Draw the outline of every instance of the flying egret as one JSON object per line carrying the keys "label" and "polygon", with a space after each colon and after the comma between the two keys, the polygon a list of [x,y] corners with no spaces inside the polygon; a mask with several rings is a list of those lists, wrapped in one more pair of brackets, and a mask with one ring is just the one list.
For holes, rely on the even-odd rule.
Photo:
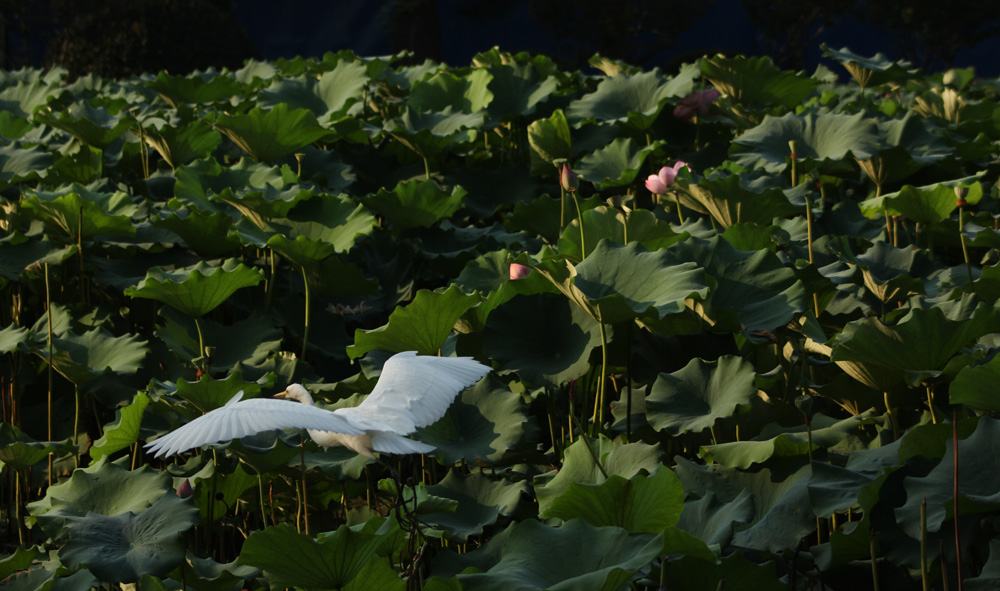
{"label": "flying egret", "polygon": [[443,416],[460,391],[475,383],[490,371],[489,367],[467,357],[452,358],[417,355],[415,351],[397,353],[385,362],[379,380],[369,396],[357,407],[329,411],[316,407],[307,390],[299,384],[293,384],[276,396],[292,399],[303,404],[295,404],[273,399],[253,399],[242,401],[242,390],[223,406],[200,417],[144,446],[157,457],[167,456],[205,445],[240,438],[273,429],[304,428],[315,442],[324,447],[343,445],[364,456],[375,459],[374,452],[398,454],[425,453],[435,450],[433,446],[406,438],[418,428],[432,424]]}

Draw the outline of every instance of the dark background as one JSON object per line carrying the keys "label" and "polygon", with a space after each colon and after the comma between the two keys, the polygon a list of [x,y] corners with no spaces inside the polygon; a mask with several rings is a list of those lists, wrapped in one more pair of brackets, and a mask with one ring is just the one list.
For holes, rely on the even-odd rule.
{"label": "dark background", "polygon": [[274,59],[300,56],[317,57],[328,51],[350,49],[359,55],[383,55],[411,49],[414,63],[428,58],[454,65],[467,65],[475,54],[496,45],[506,51],[528,51],[552,56],[565,68],[580,69],[594,53],[646,67],[666,68],[708,53],[770,55],[781,67],[811,70],[821,61],[820,42],[867,56],[880,51],[895,59],[907,59],[929,72],[973,65],[980,76],[1000,76],[1000,3],[968,0],[933,1],[833,0],[620,0],[308,0],[289,2],[270,0],[0,0],[3,69],[61,64],[74,76],[91,73],[112,77],[165,70],[177,75],[210,67],[239,67],[246,58]]}

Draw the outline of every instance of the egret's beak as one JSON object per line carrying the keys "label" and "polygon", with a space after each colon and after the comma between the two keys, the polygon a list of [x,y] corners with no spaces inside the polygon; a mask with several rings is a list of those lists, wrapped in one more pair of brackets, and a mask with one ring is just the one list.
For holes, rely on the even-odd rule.
{"label": "egret's beak", "polygon": [[274,398],[286,398],[288,397],[287,390],[281,392],[274,395]]}

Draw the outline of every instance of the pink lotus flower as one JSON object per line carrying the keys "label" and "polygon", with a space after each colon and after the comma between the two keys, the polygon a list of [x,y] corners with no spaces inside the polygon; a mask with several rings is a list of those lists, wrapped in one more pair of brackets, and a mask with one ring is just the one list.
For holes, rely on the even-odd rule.
{"label": "pink lotus flower", "polygon": [[562,187],[565,191],[574,192],[578,187],[579,182],[577,175],[565,164],[563,164],[560,174],[560,182]]}
{"label": "pink lotus flower", "polygon": [[661,195],[666,193],[668,187],[674,184],[677,175],[681,169],[687,166],[684,161],[679,161],[672,167],[666,167],[661,168],[658,174],[649,176],[645,182],[646,188],[653,194]]}
{"label": "pink lotus flower", "polygon": [[720,94],[718,90],[714,89],[708,89],[703,91],[696,91],[681,100],[673,112],[673,116],[685,120],[691,120],[695,115],[707,113],[710,104],[719,98]]}
{"label": "pink lotus flower", "polygon": [[516,263],[510,263],[509,276],[510,280],[517,280],[525,278],[530,274],[531,268],[527,266]]}

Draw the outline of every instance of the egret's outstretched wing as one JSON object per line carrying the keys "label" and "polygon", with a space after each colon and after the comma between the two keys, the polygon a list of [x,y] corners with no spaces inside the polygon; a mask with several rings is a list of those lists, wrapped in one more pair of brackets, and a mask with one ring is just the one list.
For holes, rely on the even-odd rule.
{"label": "egret's outstretched wing", "polygon": [[343,418],[331,412],[314,406],[273,399],[260,398],[241,401],[242,390],[225,405],[206,414],[146,445],[146,449],[157,457],[178,453],[208,444],[240,438],[269,430],[290,428],[315,429],[357,435],[364,432]]}
{"label": "egret's outstretched wing", "polygon": [[346,417],[353,425],[370,430],[387,431],[403,435],[411,434],[417,428],[432,424],[443,416],[460,391],[476,382],[492,369],[468,357],[454,358],[427,356],[418,356],[413,351],[396,354],[386,361],[376,386],[368,397],[358,407],[337,409],[334,413]]}

